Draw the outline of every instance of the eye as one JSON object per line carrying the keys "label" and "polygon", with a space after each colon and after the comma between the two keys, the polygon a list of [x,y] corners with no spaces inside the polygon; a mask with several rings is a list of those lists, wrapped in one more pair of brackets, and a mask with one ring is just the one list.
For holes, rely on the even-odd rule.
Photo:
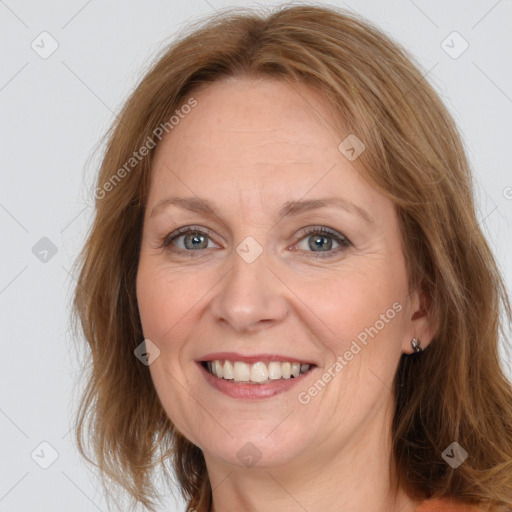
{"label": "eye", "polygon": [[178,229],[167,236],[163,242],[163,246],[180,251],[189,252],[193,252],[203,249],[215,248],[213,246],[208,244],[213,244],[207,232],[204,228],[200,229],[194,226],[187,226]]}
{"label": "eye", "polygon": [[[327,257],[334,256],[352,245],[348,238],[334,230],[321,226],[302,229],[301,233],[302,237],[295,246],[300,250],[306,252],[314,253],[314,257]],[[194,252],[199,254],[203,249],[211,249],[218,246],[211,240],[207,229],[194,226],[186,226],[176,230],[170,234],[166,236],[162,245],[172,251],[184,253],[192,256]]]}
{"label": "eye", "polygon": [[304,235],[296,246],[303,251],[316,253],[314,257],[328,257],[333,256],[346,249],[352,245],[350,241],[342,234],[328,228],[319,226],[321,227],[317,227],[307,228],[300,233]]}

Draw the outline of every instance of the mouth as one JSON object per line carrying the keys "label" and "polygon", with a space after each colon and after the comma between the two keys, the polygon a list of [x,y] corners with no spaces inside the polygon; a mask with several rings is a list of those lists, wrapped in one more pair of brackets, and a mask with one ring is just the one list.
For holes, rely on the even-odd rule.
{"label": "mouth", "polygon": [[231,398],[247,401],[265,400],[290,391],[319,367],[312,361],[297,359],[289,355],[264,353],[248,355],[235,352],[215,352],[203,356],[195,361],[200,372],[208,385],[214,390]]}
{"label": "mouth", "polygon": [[316,366],[312,363],[296,361],[279,361],[275,360],[259,361],[252,363],[242,361],[223,359],[208,360],[200,361],[201,366],[211,375],[219,379],[235,384],[241,384],[266,385],[289,379],[296,379],[312,370]]}

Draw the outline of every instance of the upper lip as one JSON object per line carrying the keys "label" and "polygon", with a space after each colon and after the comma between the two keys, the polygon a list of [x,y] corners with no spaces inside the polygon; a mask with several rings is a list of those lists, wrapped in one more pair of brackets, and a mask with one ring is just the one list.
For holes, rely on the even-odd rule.
{"label": "upper lip", "polygon": [[240,361],[249,364],[253,364],[257,362],[261,362],[268,363],[272,361],[289,362],[296,362],[304,364],[316,365],[306,358],[298,358],[294,356],[289,356],[278,354],[263,353],[257,354],[245,355],[234,352],[216,352],[207,354],[196,360],[199,362],[219,360]]}

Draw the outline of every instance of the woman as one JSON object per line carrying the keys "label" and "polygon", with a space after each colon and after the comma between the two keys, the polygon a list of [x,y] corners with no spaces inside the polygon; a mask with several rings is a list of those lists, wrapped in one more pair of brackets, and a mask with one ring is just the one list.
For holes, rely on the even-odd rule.
{"label": "woman", "polygon": [[112,130],[96,189],[96,218],[81,258],[74,308],[91,349],[92,371],[78,416],[77,438],[84,457],[89,440],[100,472],[125,488],[133,499],[154,510],[153,468],[170,459],[190,510],[219,512],[227,510],[426,511],[507,510],[512,504],[512,392],[499,364],[500,307],[510,320],[510,307],[500,274],[476,220],[469,166],[456,128],[444,105],[402,49],[370,24],[335,9],[296,5],[264,16],[254,12],[225,13],[194,29],[165,51],[132,94]]}

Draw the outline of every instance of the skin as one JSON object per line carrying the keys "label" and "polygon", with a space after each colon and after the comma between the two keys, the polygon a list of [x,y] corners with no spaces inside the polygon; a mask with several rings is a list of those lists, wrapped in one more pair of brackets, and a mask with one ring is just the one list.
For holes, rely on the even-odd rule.
{"label": "skin", "polygon": [[[308,86],[292,86],[268,79],[231,78],[206,86],[193,93],[198,104],[157,147],[145,216],[137,280],[137,296],[144,335],[159,347],[161,354],[149,367],[161,403],[178,430],[203,450],[213,490],[215,512],[285,510],[289,511],[412,512],[417,506],[397,484],[389,465],[391,458],[391,425],[394,407],[392,383],[402,353],[412,353],[411,338],[421,338],[423,348],[432,340],[423,294],[409,289],[397,217],[392,202],[372,187],[337,147],[348,134],[335,133],[337,122],[326,99]],[[266,400],[252,401],[231,398],[209,386],[194,361],[210,352],[283,353],[318,364],[316,368],[291,390]],[[402,308],[307,404],[299,403],[298,394],[309,389],[347,351],[359,334],[378,320],[396,302]],[[365,210],[374,219],[371,223],[354,213],[330,206],[279,219],[277,212],[289,200],[341,197]],[[174,205],[153,209],[160,201],[171,196],[204,198],[216,203],[215,216],[192,212]],[[302,233],[305,227],[333,229],[350,240],[348,248],[327,235],[331,256],[324,257],[308,245],[315,233]],[[191,225],[206,230],[206,248],[186,249],[184,235],[166,247],[162,243],[177,228]],[[254,238],[264,251],[249,265],[235,250],[248,235]],[[248,441],[257,447],[261,457],[253,467],[246,467],[236,454]]]}

